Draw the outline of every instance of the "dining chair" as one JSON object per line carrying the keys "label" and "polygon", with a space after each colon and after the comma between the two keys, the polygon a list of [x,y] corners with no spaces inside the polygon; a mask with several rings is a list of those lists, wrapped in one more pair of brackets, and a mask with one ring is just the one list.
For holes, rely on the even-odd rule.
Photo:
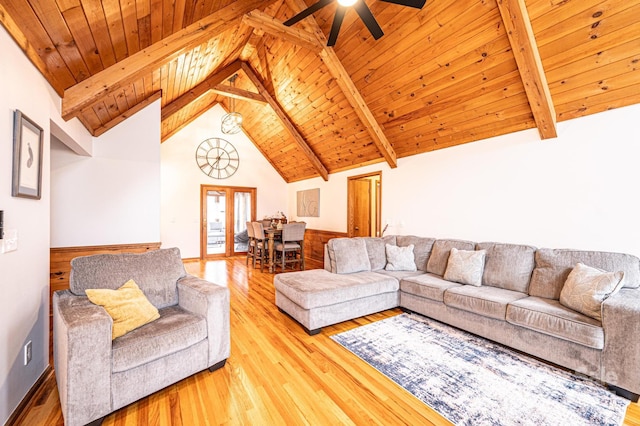
{"label": "dining chair", "polygon": [[285,271],[287,264],[299,263],[301,271],[305,269],[304,248],[304,238],[306,223],[302,222],[296,222],[294,223],[284,224],[282,228],[282,241],[275,243],[275,249],[276,255],[279,255],[279,262],[283,272]]}
{"label": "dining chair", "polygon": [[248,265],[250,259],[254,259],[256,252],[256,244],[252,222],[248,221],[246,223],[247,232],[249,239],[248,243],[247,250],[246,264]]}
{"label": "dining chair", "polygon": [[255,244],[255,254],[253,258],[253,267],[256,268],[256,261],[260,260],[260,269],[262,273],[264,267],[267,262],[269,258],[268,249],[268,243],[267,238],[265,234],[264,229],[262,222],[252,222]]}

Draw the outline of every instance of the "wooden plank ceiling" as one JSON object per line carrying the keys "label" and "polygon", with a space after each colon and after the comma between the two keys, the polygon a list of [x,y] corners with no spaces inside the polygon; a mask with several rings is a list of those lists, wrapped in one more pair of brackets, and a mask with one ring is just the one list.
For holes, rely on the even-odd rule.
{"label": "wooden plank ceiling", "polygon": [[[325,47],[336,6],[331,4],[289,28],[281,24],[316,0],[58,0],[0,0],[0,22],[63,99],[63,118],[77,117],[93,135],[100,135],[155,100],[161,97],[163,142],[218,102],[229,111],[231,96],[235,97],[236,110],[244,115],[244,131],[287,183],[318,176],[328,180],[329,174],[367,164],[384,161],[396,168],[398,158],[536,127],[543,139],[556,136],[556,122],[640,102],[640,0],[428,0],[422,11],[376,0],[365,0],[385,34],[375,41],[354,11],[347,11],[335,48]],[[234,90],[228,78],[238,73]]]}

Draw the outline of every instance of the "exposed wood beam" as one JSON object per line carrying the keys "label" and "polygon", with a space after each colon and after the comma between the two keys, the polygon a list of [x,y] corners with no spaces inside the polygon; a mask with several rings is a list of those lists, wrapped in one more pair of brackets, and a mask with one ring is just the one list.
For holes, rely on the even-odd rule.
{"label": "exposed wood beam", "polygon": [[229,65],[211,75],[201,83],[179,97],[169,104],[162,108],[162,112],[161,115],[163,121],[197,99],[205,93],[221,83],[230,77],[241,69],[241,62],[236,60]]}
{"label": "exposed wood beam", "polygon": [[252,102],[256,102],[264,104],[267,102],[263,95],[223,84],[219,84],[211,88],[214,93],[224,96],[234,98],[240,100]]}
{"label": "exposed wood beam", "polygon": [[102,97],[126,86],[142,76],[152,72],[162,65],[169,62],[184,53],[237,25],[240,18],[246,13],[258,7],[264,7],[266,2],[259,0],[241,0],[232,2],[227,6],[148,47],[77,84],[66,90],[62,102],[62,117],[67,120],[79,114],[81,110],[93,104]]}
{"label": "exposed wood beam", "polygon": [[557,137],[556,124],[556,114],[534,35],[524,0],[498,0],[497,2],[502,18],[523,83],[535,121],[542,139]]}
{"label": "exposed wood beam", "polygon": [[[344,67],[331,47],[327,47],[327,40],[319,26],[313,17],[302,20],[303,24],[308,27],[316,38],[318,42],[322,47],[319,54],[323,62],[327,67],[338,85],[362,122],[369,133],[373,141],[391,168],[397,167],[397,156],[395,151],[388,140],[381,126],[377,121]],[[301,11],[307,7],[304,0],[286,0],[291,9],[296,13]]]}
{"label": "exposed wood beam", "polygon": [[263,95],[267,102],[274,111],[284,127],[290,134],[316,170],[325,181],[328,181],[328,171],[306,142],[303,137],[298,131],[278,102],[268,91],[260,79],[248,63],[242,62],[242,68],[245,73],[257,88],[259,93]]}
{"label": "exposed wood beam", "polygon": [[285,26],[274,18],[265,13],[258,10],[254,10],[244,15],[242,22],[247,25],[251,26],[256,29],[283,39],[312,51],[318,53],[324,48],[315,35],[306,31],[293,27],[289,27]]}
{"label": "exposed wood beam", "polygon": [[143,101],[135,105],[122,114],[121,114],[110,121],[99,127],[93,130],[93,135],[97,137],[101,135],[109,130],[127,119],[143,109],[152,103],[161,98],[161,91],[157,91]]}

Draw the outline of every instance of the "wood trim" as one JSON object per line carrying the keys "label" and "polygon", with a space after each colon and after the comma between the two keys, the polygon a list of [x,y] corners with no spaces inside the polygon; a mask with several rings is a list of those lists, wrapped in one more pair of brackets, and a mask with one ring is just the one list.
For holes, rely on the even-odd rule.
{"label": "wood trim", "polygon": [[110,67],[67,89],[62,100],[62,117],[66,120],[76,116],[85,108],[93,104],[102,97],[124,87],[139,78],[152,72],[162,65],[169,62],[185,52],[198,46],[234,27],[238,24],[238,20],[246,13],[258,7],[264,6],[265,2],[258,0],[242,0],[233,2],[221,9],[152,45],[118,62],[117,66]]}
{"label": "wood trim", "polygon": [[[32,386],[6,421],[5,426],[15,426],[23,423],[28,413],[28,409],[34,404],[32,402],[36,400],[36,397],[47,390],[44,385],[53,377],[53,369],[51,365],[48,365],[43,372]],[[51,381],[55,384],[55,381]]]}
{"label": "wood trim", "polygon": [[542,139],[557,138],[556,121],[556,114],[535,38],[524,0],[498,0],[497,3],[521,77],[533,116]]}
{"label": "wood trim", "polygon": [[304,238],[305,256],[305,260],[309,260],[324,263],[324,246],[330,239],[335,238],[347,237],[347,233],[343,232],[320,230],[310,229],[306,229]]}

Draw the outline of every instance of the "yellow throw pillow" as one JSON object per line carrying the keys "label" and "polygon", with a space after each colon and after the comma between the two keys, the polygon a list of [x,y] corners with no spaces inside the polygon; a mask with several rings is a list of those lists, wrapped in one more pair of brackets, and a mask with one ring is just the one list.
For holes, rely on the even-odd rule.
{"label": "yellow throw pillow", "polygon": [[90,301],[97,305],[103,306],[107,312],[113,319],[112,339],[115,339],[131,331],[160,317],[159,313],[156,307],[151,304],[133,280],[129,280],[117,290],[105,289],[87,289],[86,293]]}

